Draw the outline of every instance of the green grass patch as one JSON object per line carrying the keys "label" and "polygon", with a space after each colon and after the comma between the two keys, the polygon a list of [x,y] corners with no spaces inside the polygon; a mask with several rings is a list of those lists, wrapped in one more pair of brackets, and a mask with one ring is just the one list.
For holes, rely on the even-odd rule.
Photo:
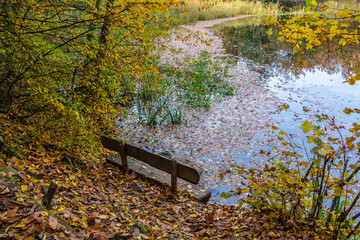
{"label": "green grass patch", "polygon": [[133,106],[133,110],[137,116],[139,122],[148,125],[170,124],[171,125],[181,124],[184,119],[183,113],[185,108],[203,108],[207,110],[211,108],[211,99],[235,94],[233,87],[225,79],[230,76],[227,71],[231,63],[218,59],[214,60],[212,56],[207,51],[202,51],[198,59],[187,59],[185,64],[177,64],[175,67],[167,64],[159,64],[159,72],[142,77],[139,81],[136,95]]}

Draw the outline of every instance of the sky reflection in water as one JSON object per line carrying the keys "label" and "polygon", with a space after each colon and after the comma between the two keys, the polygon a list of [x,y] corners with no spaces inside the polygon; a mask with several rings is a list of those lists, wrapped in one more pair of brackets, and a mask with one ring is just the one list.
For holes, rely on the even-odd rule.
{"label": "sky reflection in water", "polygon": [[[360,50],[359,45],[340,47],[335,43],[325,44],[319,48],[302,54],[293,54],[291,45],[279,42],[275,34],[271,36],[266,35],[266,27],[259,25],[259,19],[246,19],[214,28],[218,33],[222,35],[227,52],[237,57],[241,66],[261,73],[266,87],[270,88],[277,96],[282,101],[290,106],[290,110],[271,115],[279,123],[278,127],[285,132],[298,135],[294,142],[300,145],[305,137],[301,130],[300,126],[303,121],[317,114],[321,115],[323,113],[334,117],[346,127],[350,127],[352,122],[360,122],[359,114],[353,114],[347,115],[342,112],[346,108],[360,108],[360,83],[353,86],[343,82],[353,73],[352,69],[356,68],[360,61]],[[214,191],[228,190],[226,185]],[[238,154],[242,161],[247,157],[243,154]],[[303,107],[310,110],[304,114]],[[225,202],[231,203],[232,199]],[[344,131],[345,136],[348,131]]]}

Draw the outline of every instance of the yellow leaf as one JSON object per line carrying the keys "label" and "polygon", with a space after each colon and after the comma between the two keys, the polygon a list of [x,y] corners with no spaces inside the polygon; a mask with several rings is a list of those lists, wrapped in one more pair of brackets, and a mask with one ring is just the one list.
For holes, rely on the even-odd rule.
{"label": "yellow leaf", "polygon": [[328,152],[328,150],[327,149],[323,149],[321,152],[322,155],[326,155]]}
{"label": "yellow leaf", "polygon": [[21,188],[21,190],[25,192],[28,191],[28,186],[26,185],[22,185]]}
{"label": "yellow leaf", "polygon": [[271,237],[275,237],[277,235],[272,231],[271,231],[267,234]]}
{"label": "yellow leaf", "polygon": [[195,218],[198,216],[195,214],[191,214],[190,217]]}
{"label": "yellow leaf", "polygon": [[18,224],[20,225],[16,225],[15,228],[21,228],[25,227],[25,224]]}
{"label": "yellow leaf", "polygon": [[346,114],[350,114],[354,111],[352,109],[346,108],[344,108],[346,109],[342,111]]}
{"label": "yellow leaf", "polygon": [[263,226],[264,228],[269,229],[270,227],[268,223],[264,223]]}
{"label": "yellow leaf", "polygon": [[40,193],[40,189],[36,189],[32,192],[35,193]]}
{"label": "yellow leaf", "polygon": [[44,216],[48,216],[49,215],[48,212],[43,211],[42,213],[41,211],[41,215]]}
{"label": "yellow leaf", "polygon": [[346,44],[346,40],[343,38],[342,37],[339,41],[339,44],[343,46],[347,45]]}
{"label": "yellow leaf", "polygon": [[302,195],[306,195],[306,193],[304,191],[300,190],[299,190],[295,193]]}
{"label": "yellow leaf", "polygon": [[306,120],[302,123],[301,127],[303,131],[305,134],[310,132],[311,128],[311,123],[307,120]]}
{"label": "yellow leaf", "polygon": [[313,6],[317,6],[318,4],[316,0],[313,0],[309,3]]}
{"label": "yellow leaf", "polygon": [[357,165],[353,164],[350,164],[349,167],[354,170],[357,168]]}

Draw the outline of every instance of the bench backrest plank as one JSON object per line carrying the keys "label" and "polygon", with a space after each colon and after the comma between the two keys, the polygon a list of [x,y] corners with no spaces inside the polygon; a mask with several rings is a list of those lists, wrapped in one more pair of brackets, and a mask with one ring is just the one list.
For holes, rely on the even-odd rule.
{"label": "bench backrest plank", "polygon": [[104,147],[110,150],[116,151],[119,152],[121,151],[121,141],[116,140],[105,136],[101,136],[101,142]]}
{"label": "bench backrest plank", "polygon": [[[126,155],[130,156],[141,161],[146,163],[153,167],[171,174],[173,169],[173,161],[167,158],[140,148],[105,136],[101,136],[101,141],[104,147],[114,151],[120,152],[122,144],[124,145]],[[192,183],[197,184],[200,180],[200,171],[192,167],[179,163],[177,163],[177,176]]]}

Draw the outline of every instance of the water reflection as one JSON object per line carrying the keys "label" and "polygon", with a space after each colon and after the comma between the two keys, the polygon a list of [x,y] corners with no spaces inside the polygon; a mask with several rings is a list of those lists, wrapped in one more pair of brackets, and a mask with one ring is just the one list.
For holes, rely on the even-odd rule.
{"label": "water reflection", "polygon": [[[218,26],[212,29],[221,34],[227,52],[233,55],[241,58],[245,58],[253,69],[263,71],[264,77],[272,76],[273,71],[275,70],[288,78],[298,78],[305,74],[305,71],[312,72],[320,71],[325,72],[330,75],[337,73],[341,73],[343,79],[345,79],[353,75],[353,70],[360,68],[360,47],[358,44],[342,46],[337,44],[338,39],[326,42],[320,46],[309,50],[305,50],[299,54],[294,53],[293,49],[293,45],[278,41],[278,28],[273,29],[274,34],[270,36],[267,33],[268,27],[261,24],[265,18],[254,17]],[[350,24],[352,30],[359,29],[358,22],[354,22]]]}
{"label": "water reflection", "polygon": [[[267,27],[262,25],[264,18],[254,17],[218,26],[212,29],[222,35],[227,52],[237,57],[240,64],[244,64],[251,70],[257,71],[261,73],[266,83],[279,98],[289,103],[291,110],[297,114],[302,113],[303,106],[310,109],[312,114],[319,113],[323,113],[335,116],[346,125],[359,119],[354,119],[355,115],[344,115],[341,111],[346,107],[359,107],[360,95],[360,88],[359,84],[352,86],[342,82],[353,75],[355,70],[360,68],[360,48],[359,44],[342,46],[337,43],[338,39],[326,42],[318,47],[298,53],[294,53],[293,49],[293,45],[278,41],[278,29],[274,28],[274,34],[270,36],[267,33]],[[294,114],[286,113],[282,113],[273,117],[281,120],[283,130],[300,134],[302,133],[298,130],[299,123],[294,123]],[[354,22],[350,24],[352,30],[359,29],[358,23]]]}
{"label": "water reflection", "polygon": [[[298,137],[292,141],[302,147],[305,137],[299,125],[306,119],[312,119],[314,115],[323,113],[336,118],[338,123],[346,127],[342,133],[344,137],[351,135],[346,129],[350,127],[353,122],[360,122],[359,114],[347,115],[343,113],[344,108],[359,108],[360,98],[360,83],[353,86],[343,82],[356,73],[355,71],[360,69],[360,44],[340,46],[337,39],[323,43],[321,46],[295,54],[292,45],[278,41],[278,29],[273,29],[274,35],[267,35],[267,28],[260,23],[265,19],[257,18],[250,18],[243,21],[234,22],[213,28],[222,36],[227,53],[234,55],[238,60],[238,65],[261,73],[264,80],[264,87],[268,87],[284,102],[290,105],[290,111],[273,114],[272,118],[279,122],[278,127],[284,131]],[[352,29],[359,28],[358,22],[351,25]],[[355,162],[359,160],[358,155],[349,160]],[[304,108],[309,109],[309,112],[303,113]],[[312,147],[307,145],[308,150]]]}

